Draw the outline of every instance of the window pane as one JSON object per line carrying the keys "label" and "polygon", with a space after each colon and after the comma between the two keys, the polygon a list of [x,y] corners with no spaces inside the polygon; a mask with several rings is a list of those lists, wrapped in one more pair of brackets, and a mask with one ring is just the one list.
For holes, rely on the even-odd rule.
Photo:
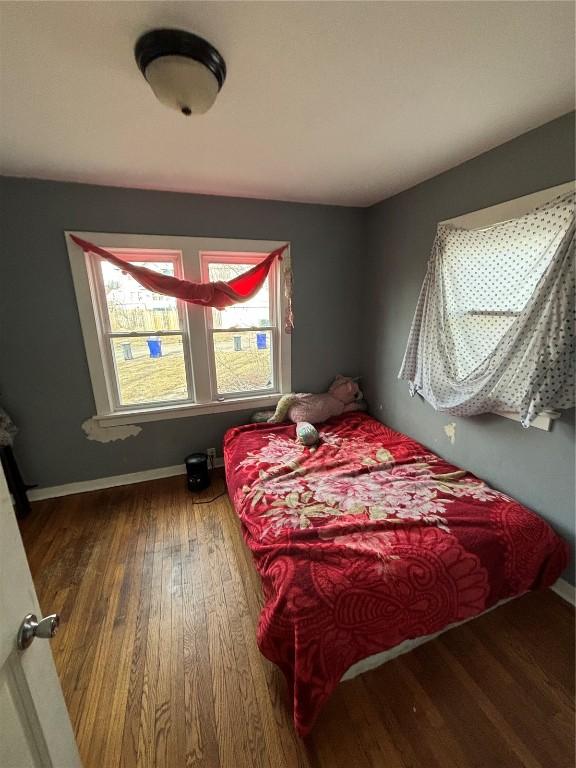
{"label": "window pane", "polygon": [[116,369],[120,401],[121,405],[134,405],[152,402],[169,402],[188,398],[186,373],[181,336],[143,338],[139,337],[112,338],[112,346]]}
{"label": "window pane", "polygon": [[271,343],[272,337],[270,332],[237,332],[231,333],[219,332],[213,333],[215,364],[218,393],[238,393],[269,389],[273,389],[273,376]]}
{"label": "window pane", "polygon": [[[180,330],[180,323],[177,310],[177,299],[149,291],[141,286],[133,278],[111,263],[102,260],[101,264],[105,295],[110,319],[110,327],[113,332],[147,331],[160,330]],[[169,276],[174,276],[174,262],[144,262],[132,261],[135,265],[142,266]]]}
{"label": "window pane", "polygon": [[[212,320],[214,328],[243,328],[273,325],[270,317],[269,294],[269,282],[268,277],[259,292],[248,301],[233,306],[222,310],[212,309]],[[241,264],[212,262],[208,266],[209,281],[213,282],[218,281],[227,281],[251,269],[255,264]]]}
{"label": "window pane", "polygon": [[455,375],[460,379],[466,377],[482,363],[496,347],[529,300],[549,263],[563,235],[561,230],[547,249],[542,246],[543,231],[540,227],[518,230],[518,218],[481,230],[447,229],[444,234],[444,249],[442,265],[444,298],[446,309],[446,343],[451,351]]}

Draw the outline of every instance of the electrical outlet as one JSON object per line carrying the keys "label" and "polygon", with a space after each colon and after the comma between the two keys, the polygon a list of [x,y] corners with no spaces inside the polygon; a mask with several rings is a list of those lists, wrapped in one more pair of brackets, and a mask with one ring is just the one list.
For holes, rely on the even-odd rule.
{"label": "electrical outlet", "polygon": [[216,457],[216,449],[214,448],[206,448],[206,453],[211,462],[212,466],[214,464]]}

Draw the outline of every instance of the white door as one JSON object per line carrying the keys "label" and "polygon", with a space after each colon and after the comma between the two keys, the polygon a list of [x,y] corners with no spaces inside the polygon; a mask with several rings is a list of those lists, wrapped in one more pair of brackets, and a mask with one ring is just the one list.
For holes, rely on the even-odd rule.
{"label": "white door", "polygon": [[[4,474],[0,464],[0,765],[5,768],[81,768],[81,763],[50,648],[49,640],[36,637],[24,651],[17,648],[17,637],[20,626],[26,614],[35,614],[40,622],[41,613],[15,517]],[[46,633],[46,625],[42,625],[40,631]]]}

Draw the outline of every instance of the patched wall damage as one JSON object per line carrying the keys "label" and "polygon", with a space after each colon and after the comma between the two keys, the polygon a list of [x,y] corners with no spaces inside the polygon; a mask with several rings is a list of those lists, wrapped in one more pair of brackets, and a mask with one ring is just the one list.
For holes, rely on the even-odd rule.
{"label": "patched wall damage", "polygon": [[105,443],[125,439],[133,436],[137,436],[142,430],[140,426],[132,425],[112,426],[102,427],[96,422],[94,418],[91,418],[82,423],[82,428],[89,440]]}

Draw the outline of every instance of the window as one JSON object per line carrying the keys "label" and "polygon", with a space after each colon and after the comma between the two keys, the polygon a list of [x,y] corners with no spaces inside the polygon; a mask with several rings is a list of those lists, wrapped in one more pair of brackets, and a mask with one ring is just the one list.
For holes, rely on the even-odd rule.
{"label": "window", "polygon": [[[556,234],[541,219],[535,220],[540,193],[517,201],[513,201],[466,215],[447,223],[458,226],[446,229],[442,238],[442,287],[445,306],[445,322],[446,342],[450,347],[456,376],[461,380],[470,374],[486,359],[488,353],[496,348],[517,318],[521,316],[563,240],[565,233],[558,216]],[[557,196],[553,190],[548,190],[542,202],[549,202]],[[532,216],[525,224],[521,224],[522,216]],[[550,220],[556,220],[556,213]],[[566,184],[556,189],[564,189]]]}
{"label": "window", "polygon": [[[261,290],[247,302],[222,310],[193,305],[149,291],[116,266],[92,254],[85,254],[67,238],[68,248],[97,410],[96,418],[102,422],[118,424],[218,411],[270,406],[276,402],[279,394],[290,390],[290,337],[283,330],[284,298],[281,263],[275,262]],[[247,270],[282,243],[190,238],[82,233],[83,237],[134,263],[167,274],[195,281],[229,280]]]}
{"label": "window", "polygon": [[[276,321],[273,267],[261,290],[248,302],[237,304],[223,310],[206,308],[207,319],[208,345],[215,396],[224,398],[250,392],[254,394],[278,391],[274,351],[278,327]],[[202,252],[202,277],[204,281],[227,281],[249,269],[262,258],[262,254],[239,254],[232,258],[226,253]]]}
{"label": "window", "polygon": [[548,429],[560,409],[572,407],[572,335],[568,320],[571,291],[568,277],[570,234],[574,219],[573,182],[440,223],[438,229],[399,376],[409,380],[412,394],[418,392],[438,410],[463,416],[492,412],[520,421],[523,425]]}
{"label": "window", "polygon": [[500,240],[508,242],[506,233],[491,234],[487,228],[483,247],[470,246],[465,235],[458,231],[446,232],[443,242],[443,281],[447,343],[451,345],[455,371],[458,378],[463,379],[476,369],[501,340],[528,303],[562,239],[562,230],[536,262],[533,253],[539,242],[531,231],[520,237],[515,233],[503,258]]}
{"label": "window", "polygon": [[[93,267],[98,302],[103,345],[102,353],[106,360],[113,397],[113,409],[180,402],[192,401],[189,345],[187,336],[184,307],[176,299],[148,291],[113,264],[95,257]],[[135,251],[128,249],[115,249],[115,254],[136,264],[173,276],[182,277],[182,254],[177,251]]]}

